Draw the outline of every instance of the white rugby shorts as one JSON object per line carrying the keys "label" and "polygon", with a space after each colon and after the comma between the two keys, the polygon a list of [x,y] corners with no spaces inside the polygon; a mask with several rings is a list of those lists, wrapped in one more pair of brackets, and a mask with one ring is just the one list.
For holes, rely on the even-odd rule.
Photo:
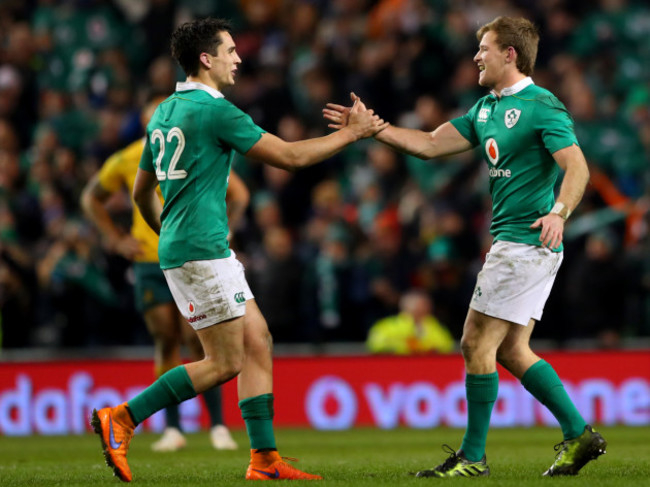
{"label": "white rugby shorts", "polygon": [[492,245],[482,269],[477,276],[477,281],[470,304],[471,308],[486,315],[526,326],[529,324],[530,319],[541,320],[544,306],[550,294],[556,276],[563,259],[563,252],[553,252],[547,248],[518,243],[498,241]]}
{"label": "white rugby shorts", "polygon": [[244,267],[236,258],[235,253],[231,251],[231,255],[227,258],[210,260],[190,261],[179,267],[163,270],[167,282],[176,304],[181,313],[193,328],[197,330],[228,320],[244,316],[246,301],[254,297],[245,278]]}

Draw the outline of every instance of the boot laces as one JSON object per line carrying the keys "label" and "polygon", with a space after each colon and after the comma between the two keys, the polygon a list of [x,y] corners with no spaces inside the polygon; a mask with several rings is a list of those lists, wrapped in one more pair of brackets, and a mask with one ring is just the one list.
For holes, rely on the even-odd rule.
{"label": "boot laces", "polygon": [[556,457],[560,457],[568,448],[568,443],[566,440],[554,445],[554,451],[556,451]]}
{"label": "boot laces", "polygon": [[449,456],[440,466],[437,470],[441,472],[445,472],[449,470],[455,466],[458,462],[458,456],[455,450],[447,444],[443,444],[442,448],[445,452],[449,454]]}

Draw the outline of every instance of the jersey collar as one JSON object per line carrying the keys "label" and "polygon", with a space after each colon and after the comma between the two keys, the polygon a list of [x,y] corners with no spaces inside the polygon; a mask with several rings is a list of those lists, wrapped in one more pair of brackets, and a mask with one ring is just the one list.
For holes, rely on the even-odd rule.
{"label": "jersey collar", "polygon": [[177,82],[176,87],[176,91],[202,90],[207,92],[214,98],[224,98],[224,95],[219,91],[209,86],[199,82],[187,81],[183,82]]}
{"label": "jersey collar", "polygon": [[501,97],[514,95],[530,85],[535,84],[530,76],[523,79],[511,86],[505,88],[501,90],[500,94],[493,90],[490,92],[497,98]]}

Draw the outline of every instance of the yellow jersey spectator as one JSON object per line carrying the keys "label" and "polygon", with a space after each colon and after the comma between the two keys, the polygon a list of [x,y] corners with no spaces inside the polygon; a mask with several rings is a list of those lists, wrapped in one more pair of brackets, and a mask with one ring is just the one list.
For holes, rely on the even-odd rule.
{"label": "yellow jersey spectator", "polygon": [[370,329],[366,343],[367,349],[372,353],[383,353],[404,355],[435,352],[440,353],[451,353],[454,349],[454,339],[449,331],[433,314],[433,304],[431,299],[424,291],[415,289],[407,292],[401,297],[399,305],[400,309],[399,314],[381,319],[374,324]]}

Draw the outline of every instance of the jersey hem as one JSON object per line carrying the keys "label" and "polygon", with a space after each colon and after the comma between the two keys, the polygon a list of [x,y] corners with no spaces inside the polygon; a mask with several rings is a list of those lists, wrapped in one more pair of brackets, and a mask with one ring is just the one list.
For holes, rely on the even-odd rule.
{"label": "jersey hem", "polygon": [[218,255],[208,256],[210,257],[192,258],[188,258],[182,261],[177,261],[172,263],[166,264],[160,263],[161,270],[167,270],[182,267],[185,263],[193,261],[198,261],[217,260],[229,258],[232,254],[232,250],[228,248],[227,253]]}

